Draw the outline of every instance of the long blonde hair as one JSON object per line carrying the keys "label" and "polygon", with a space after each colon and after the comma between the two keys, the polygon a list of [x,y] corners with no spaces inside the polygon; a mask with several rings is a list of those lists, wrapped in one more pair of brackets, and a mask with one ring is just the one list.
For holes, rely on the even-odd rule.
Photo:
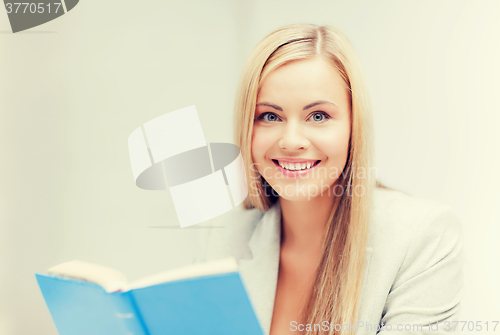
{"label": "long blonde hair", "polygon": [[[283,27],[264,38],[254,49],[245,64],[239,84],[235,106],[235,142],[241,149],[245,165],[249,194],[244,203],[245,209],[256,208],[266,212],[277,200],[279,195],[270,191],[270,186],[254,167],[251,151],[254,117],[257,98],[261,85],[269,73],[290,62],[324,56],[339,71],[350,94],[351,102],[351,133],[347,163],[336,184],[342,185],[344,192],[338,196],[330,214],[316,275],[307,301],[302,311],[303,322],[307,324],[318,324],[328,320],[332,325],[356,323],[357,314],[362,284],[373,189],[375,185],[375,179],[371,174],[373,143],[373,136],[371,107],[359,59],[353,47],[346,37],[337,29],[326,26],[321,27],[308,24],[297,24]],[[327,334],[353,334],[348,330],[341,330],[337,327],[331,327]],[[319,331],[309,331],[305,334],[319,334]],[[365,171],[360,177],[359,171]]]}

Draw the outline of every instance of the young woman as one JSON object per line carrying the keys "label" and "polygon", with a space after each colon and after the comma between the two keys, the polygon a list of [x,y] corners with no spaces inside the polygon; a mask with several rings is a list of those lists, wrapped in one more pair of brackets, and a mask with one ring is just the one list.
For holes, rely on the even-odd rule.
{"label": "young woman", "polygon": [[437,333],[453,328],[451,321],[457,320],[462,286],[462,262],[460,224],[448,208],[376,185],[376,170],[372,165],[373,142],[371,109],[359,59],[346,37],[334,28],[301,24],[284,27],[265,37],[252,52],[243,70],[235,108],[235,138],[245,161],[249,195],[243,204],[245,209],[226,216],[228,229],[211,229],[203,259],[231,256],[238,258],[241,274],[265,334],[373,334],[386,331],[402,333]]}

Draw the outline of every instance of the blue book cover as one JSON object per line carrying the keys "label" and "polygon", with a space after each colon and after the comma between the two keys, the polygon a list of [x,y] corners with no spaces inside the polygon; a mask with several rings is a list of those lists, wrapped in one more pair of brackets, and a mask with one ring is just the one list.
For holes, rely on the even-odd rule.
{"label": "blue book cover", "polygon": [[[123,284],[121,289],[97,278],[101,285],[82,279],[75,279],[75,272],[62,272],[46,275],[37,273],[36,278],[54,322],[60,335],[158,335],[169,334],[202,335],[206,334],[221,335],[247,334],[252,335],[264,335],[238,271],[225,272],[199,276],[203,271],[196,271],[198,264],[173,273],[167,272],[153,280],[139,280],[129,285]],[[147,285],[150,282],[163,281],[163,282]],[[81,273],[86,271],[82,270],[78,274],[85,278]],[[184,276],[189,278],[178,279]]]}

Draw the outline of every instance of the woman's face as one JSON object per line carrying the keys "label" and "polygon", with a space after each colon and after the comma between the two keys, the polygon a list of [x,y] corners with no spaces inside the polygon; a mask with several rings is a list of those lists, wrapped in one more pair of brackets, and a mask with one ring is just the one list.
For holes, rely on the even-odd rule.
{"label": "woman's face", "polygon": [[350,98],[345,84],[338,70],[321,57],[293,62],[276,69],[264,80],[257,98],[252,141],[252,157],[257,169],[264,178],[280,196],[288,200],[308,200],[327,191],[337,195],[342,191],[332,186],[341,174],[347,160],[350,135]]}

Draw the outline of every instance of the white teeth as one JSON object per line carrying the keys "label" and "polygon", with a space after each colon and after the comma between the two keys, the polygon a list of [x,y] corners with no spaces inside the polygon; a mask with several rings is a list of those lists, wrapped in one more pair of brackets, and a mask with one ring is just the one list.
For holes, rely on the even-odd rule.
{"label": "white teeth", "polygon": [[283,168],[292,171],[303,170],[311,168],[314,164],[314,162],[301,163],[297,163],[293,164],[294,163],[279,162],[278,160],[278,164]]}

